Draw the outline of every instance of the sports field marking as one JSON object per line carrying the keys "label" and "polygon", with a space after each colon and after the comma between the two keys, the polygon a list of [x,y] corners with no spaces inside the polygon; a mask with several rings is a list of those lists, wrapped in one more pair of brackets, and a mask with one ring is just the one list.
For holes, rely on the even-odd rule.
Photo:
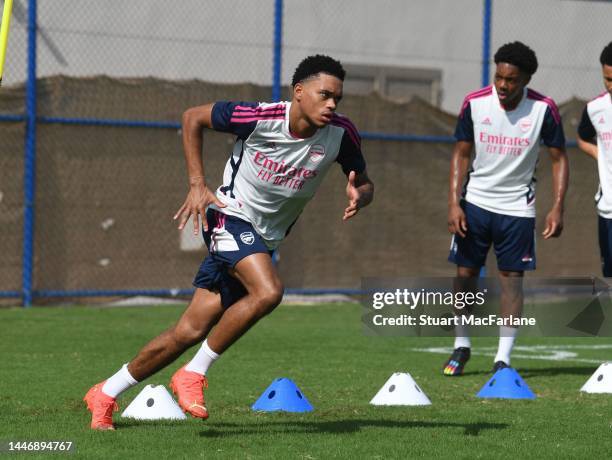
{"label": "sports field marking", "polygon": [[[578,353],[570,350],[612,350],[612,344],[600,345],[545,345],[523,346],[515,346],[512,357],[517,358],[556,361],[566,361],[601,364],[602,359],[594,359],[580,358]],[[432,347],[428,348],[417,348],[411,350],[413,351],[433,353],[448,355],[454,350],[450,347]],[[472,350],[472,355],[491,356],[495,356],[498,347],[480,347]]]}

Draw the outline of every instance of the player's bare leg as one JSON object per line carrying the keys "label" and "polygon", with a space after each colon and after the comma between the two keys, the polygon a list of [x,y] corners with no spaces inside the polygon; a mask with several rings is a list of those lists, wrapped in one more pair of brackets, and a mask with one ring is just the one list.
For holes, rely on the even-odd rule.
{"label": "player's bare leg", "polygon": [[[462,375],[465,366],[471,355],[471,345],[468,330],[468,326],[459,321],[455,327],[455,339],[453,352],[443,366],[443,374],[447,376],[458,376]],[[453,288],[454,292],[472,292],[476,290],[477,282],[480,269],[471,267],[457,266],[457,275],[455,279]],[[461,310],[455,309],[454,314],[460,320],[463,315],[469,314],[469,310],[465,311],[468,308]]]}
{"label": "player's bare leg", "polygon": [[[523,304],[523,278],[524,272],[504,271],[500,271],[500,283],[501,287],[500,306],[500,317],[507,318],[511,317],[520,318],[522,314]],[[510,365],[510,356],[514,343],[518,328],[507,326],[500,326],[500,330],[498,350],[494,360],[493,372]]]}
{"label": "player's bare leg", "polygon": [[257,253],[248,256],[238,262],[230,274],[239,279],[246,289],[247,294],[224,311],[215,328],[192,360],[173,375],[170,386],[179,399],[179,405],[192,416],[204,419],[208,418],[208,411],[204,399],[203,390],[208,384],[206,374],[209,368],[215,360],[253,325],[262,317],[273,310],[281,302],[283,289],[279,278],[268,254],[264,253]]}
{"label": "player's bare leg", "polygon": [[114,429],[112,422],[112,412],[117,409],[116,402],[116,397],[123,391],[158,371],[172,362],[188,348],[202,340],[216,323],[224,311],[221,306],[220,294],[203,289],[197,289],[189,305],[177,323],[147,344],[129,364],[125,365],[115,374],[107,380],[96,385],[90,389],[84,399],[92,415],[91,429],[110,430]]}
{"label": "player's bare leg", "polygon": [[128,365],[128,370],[135,380],[141,381],[173,362],[186,350],[204,339],[222,315],[223,311],[219,294],[203,289],[197,288],[191,302],[177,323],[147,344]]}
{"label": "player's bare leg", "polygon": [[[478,284],[478,278],[480,273],[480,269],[471,267],[457,266],[457,275],[454,281],[454,292],[476,292]],[[460,347],[470,348],[471,347],[467,325],[459,324],[455,329],[455,343],[454,348],[456,349]],[[455,315],[465,315],[469,314],[471,309],[469,306],[461,310],[455,309]]]}
{"label": "player's bare leg", "polygon": [[282,301],[283,291],[283,286],[269,254],[258,253],[248,256],[237,263],[232,273],[243,285],[249,293],[227,309],[210,335],[207,340],[210,348],[219,354],[223,352],[237,340],[261,318],[272,311]]}

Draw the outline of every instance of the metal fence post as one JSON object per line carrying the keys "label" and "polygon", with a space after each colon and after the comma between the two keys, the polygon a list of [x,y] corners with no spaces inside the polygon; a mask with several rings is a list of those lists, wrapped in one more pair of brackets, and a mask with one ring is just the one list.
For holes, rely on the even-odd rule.
{"label": "metal fence post", "polygon": [[28,66],[26,88],[26,129],[24,171],[24,211],[23,234],[22,267],[22,294],[24,307],[30,307],[32,303],[32,281],[34,253],[34,226],[35,216],[34,212],[35,198],[36,164],[36,99],[37,95],[36,80],[36,60],[37,0],[28,0]]}
{"label": "metal fence post", "polygon": [[[482,54],[481,87],[484,87],[490,84],[489,64],[490,54],[491,32],[492,0],[484,0],[483,17],[483,30],[482,41],[483,41]],[[479,276],[483,278],[487,276],[487,271],[486,266],[481,267]]]}
{"label": "metal fence post", "polygon": [[483,21],[483,32],[482,39],[483,43],[482,52],[481,86],[484,87],[490,84],[489,65],[490,56],[491,36],[492,4],[493,0],[484,0]]}
{"label": "metal fence post", "polygon": [[273,70],[272,93],[272,100],[275,102],[281,100],[281,83],[282,61],[282,33],[283,11],[283,0],[275,0],[274,13],[274,27],[273,60]]}

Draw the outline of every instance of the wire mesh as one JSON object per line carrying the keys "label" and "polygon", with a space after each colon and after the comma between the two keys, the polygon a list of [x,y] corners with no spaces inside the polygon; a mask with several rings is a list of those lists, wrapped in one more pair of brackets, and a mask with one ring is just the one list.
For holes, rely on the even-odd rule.
{"label": "wire mesh", "polygon": [[[186,288],[204,253],[200,246],[188,250],[170,218],[187,191],[178,126],[183,109],[219,99],[270,100],[273,70],[275,0],[185,0],[173,3],[158,0],[104,1],[37,0],[37,29],[38,119],[35,210],[34,290],[98,290]],[[323,52],[339,59],[348,67],[347,96],[340,107],[365,133],[364,150],[379,194],[366,219],[349,227],[335,220],[344,203],[342,175],[336,170],[298,223],[281,251],[280,269],[289,288],[354,288],[366,274],[449,274],[451,269],[444,259],[449,239],[444,222],[447,166],[455,115],[465,94],[481,86],[484,1],[404,0],[310,0],[283,0],[282,82],[286,99],[294,67],[307,55]],[[541,65],[530,86],[562,103],[576,97],[586,100],[603,91],[598,55],[607,41],[612,2],[568,0],[493,0],[491,54],[507,41],[522,40],[536,51]],[[23,196],[28,0],[15,0],[3,88],[0,92],[0,221],[2,228],[0,274],[0,293],[21,290],[24,200]],[[595,215],[589,204],[596,179],[595,166],[581,159],[573,163],[572,177],[582,178],[569,197],[567,237],[543,249],[542,265],[565,274],[597,273]],[[217,186],[233,139],[222,134],[205,134],[205,156],[212,186]],[[312,228],[326,228],[331,245],[352,261],[329,257],[310,236]],[[571,101],[563,107],[567,137],[572,139],[583,101]],[[564,265],[545,262],[587,240],[589,253]],[[433,136],[434,143],[399,142],[403,135]],[[540,190],[546,190],[547,176],[544,172]],[[382,140],[381,133],[401,136]],[[356,246],[360,254],[349,255]]]}
{"label": "wire mesh", "polygon": [[[612,1],[560,0],[543,0],[536,2],[525,0],[495,0],[493,4],[492,33],[492,55],[499,46],[518,39],[531,47],[536,53],[540,65],[529,86],[552,98],[558,103],[562,103],[574,97],[589,100],[602,92],[603,88],[599,56],[605,45],[610,42],[609,26],[612,15]],[[574,132],[570,132],[570,137],[575,138]]]}

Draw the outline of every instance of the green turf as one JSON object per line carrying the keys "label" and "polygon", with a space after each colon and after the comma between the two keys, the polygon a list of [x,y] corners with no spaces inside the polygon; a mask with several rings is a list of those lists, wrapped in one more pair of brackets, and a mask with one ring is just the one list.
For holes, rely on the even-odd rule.
{"label": "green turf", "polygon": [[[100,458],[402,458],[421,457],[496,458],[554,457],[575,458],[610,458],[612,431],[612,395],[588,395],[577,391],[598,365],[575,361],[549,361],[515,357],[514,364],[538,397],[535,401],[481,400],[474,396],[488,378],[492,357],[474,356],[464,377],[451,379],[440,374],[444,355],[413,351],[417,347],[450,346],[448,338],[385,338],[364,336],[360,323],[361,307],[347,304],[310,307],[282,306],[253,329],[220,359],[209,372],[210,387],[206,394],[211,417],[207,422],[191,419],[184,422],[135,422],[116,417],[117,432],[93,432],[88,429],[89,418],[81,398],[90,386],[112,374],[148,340],[174,322],[182,309],[174,307],[92,308],[45,308],[0,310],[0,440],[72,440],[76,445],[75,457]],[[309,414],[254,413],[249,408],[274,378],[284,376],[294,380],[316,408]],[[367,403],[394,371],[409,371],[434,403],[426,407],[373,407]],[[611,339],[542,339],[528,338],[519,344],[612,344]],[[610,360],[610,349],[580,350],[580,359]],[[165,383],[186,357],[147,381],[154,384]],[[123,394],[118,403],[124,408],[143,386],[139,386]],[[475,348],[496,345],[493,338],[474,339]]]}

